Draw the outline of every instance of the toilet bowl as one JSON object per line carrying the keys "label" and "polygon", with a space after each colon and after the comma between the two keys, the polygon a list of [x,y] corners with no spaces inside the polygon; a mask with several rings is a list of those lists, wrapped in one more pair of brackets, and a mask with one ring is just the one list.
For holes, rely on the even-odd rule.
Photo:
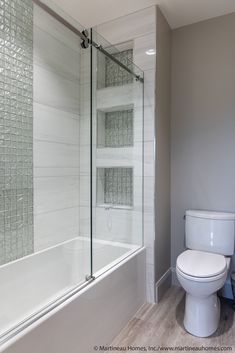
{"label": "toilet bowl", "polygon": [[230,258],[233,256],[235,247],[235,214],[233,213],[202,210],[187,210],[185,213],[185,245],[188,250],[184,251],[178,256],[176,266],[176,273],[180,283],[186,292],[184,323],[185,329],[194,336],[205,337],[212,335],[218,328],[220,316],[220,303],[217,295],[217,291],[222,288],[225,282],[230,264]]}
{"label": "toilet bowl", "polygon": [[180,283],[186,292],[184,323],[185,329],[190,333],[196,336],[205,337],[212,335],[216,330],[218,326],[220,317],[220,302],[216,292],[222,288],[226,280],[230,263],[230,259],[220,254],[195,250],[186,250],[178,256],[176,266],[176,273]]}

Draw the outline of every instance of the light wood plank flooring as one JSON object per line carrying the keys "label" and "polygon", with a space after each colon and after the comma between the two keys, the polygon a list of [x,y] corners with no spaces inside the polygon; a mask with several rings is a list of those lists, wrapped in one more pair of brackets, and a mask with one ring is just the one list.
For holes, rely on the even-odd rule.
{"label": "light wood plank flooring", "polygon": [[135,346],[169,346],[173,347],[182,346],[203,346],[207,347],[212,346],[232,346],[235,352],[235,326],[234,313],[231,301],[222,300],[220,326],[213,336],[206,338],[198,338],[191,335],[186,332],[183,327],[184,299],[184,291],[178,287],[171,287],[159,304],[144,304],[141,308],[127,325],[113,341],[112,345],[121,347],[130,345]]}

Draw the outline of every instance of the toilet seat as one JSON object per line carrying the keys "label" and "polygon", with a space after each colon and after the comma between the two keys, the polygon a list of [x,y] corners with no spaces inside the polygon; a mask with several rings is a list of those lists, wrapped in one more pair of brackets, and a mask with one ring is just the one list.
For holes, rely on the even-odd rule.
{"label": "toilet seat", "polygon": [[217,279],[223,277],[227,270],[227,263],[226,258],[222,255],[211,253],[194,250],[187,250],[178,256],[176,266],[179,273],[186,278],[196,281],[205,282],[212,281]]}
{"label": "toilet seat", "polygon": [[222,273],[218,275],[209,277],[197,277],[191,276],[187,274],[186,274],[177,268],[176,269],[177,273],[183,277],[184,278],[193,282],[207,283],[212,282],[224,277],[225,276],[227,276],[227,269]]}

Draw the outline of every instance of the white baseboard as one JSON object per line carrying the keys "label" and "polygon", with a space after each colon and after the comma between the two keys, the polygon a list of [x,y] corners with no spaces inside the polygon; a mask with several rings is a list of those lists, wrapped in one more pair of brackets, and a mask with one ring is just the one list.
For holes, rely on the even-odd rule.
{"label": "white baseboard", "polygon": [[181,285],[178,280],[176,273],[176,269],[175,267],[171,267],[172,271],[172,285],[177,286],[179,286],[180,288]]}
{"label": "white baseboard", "polygon": [[170,288],[170,287],[172,283],[172,268],[170,267],[161,277],[156,283],[156,303],[158,303],[161,299],[168,288]]}

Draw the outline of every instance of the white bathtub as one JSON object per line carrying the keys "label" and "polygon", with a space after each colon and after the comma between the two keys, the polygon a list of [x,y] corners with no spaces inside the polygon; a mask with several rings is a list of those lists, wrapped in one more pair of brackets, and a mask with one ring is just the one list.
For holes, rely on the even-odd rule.
{"label": "white bathtub", "polygon": [[[144,250],[131,245],[97,240],[93,241],[93,265],[95,280],[78,292],[77,285],[85,283],[85,276],[90,274],[90,241],[85,238],[77,238],[5,265],[0,268],[0,281],[1,285],[0,298],[0,334],[6,333],[2,337],[0,352],[35,353],[39,352],[46,353],[77,353],[81,350],[67,349],[63,351],[58,347],[54,351],[54,340],[53,331],[59,322],[52,318],[62,310],[67,320],[59,325],[65,325],[63,334],[66,341],[66,321],[71,320],[77,320],[76,325],[82,326],[74,330],[74,337],[67,338],[71,344],[77,342],[82,348],[81,353],[92,352],[84,340],[84,333],[79,339],[79,333],[84,325],[81,314],[87,306],[87,318],[86,322],[90,322],[92,332],[97,331],[94,323],[106,307],[105,301],[110,302],[109,296],[113,295],[114,305],[120,309],[117,314],[120,318],[120,322],[126,321],[145,300],[144,261],[143,263]],[[55,321],[47,335],[44,343],[49,345],[42,348],[41,342],[37,348],[28,345],[31,340],[31,334],[40,333],[34,337],[34,341],[40,338],[41,328],[48,325],[49,318]],[[102,296],[101,303],[98,299],[93,302],[93,315],[97,315],[94,321],[90,316],[89,293],[95,294],[98,289]],[[103,327],[105,334],[100,336],[106,338],[104,343],[121,329],[118,324],[116,330],[110,329],[109,317],[107,316],[108,327]],[[65,310],[73,305],[77,307],[71,316]],[[112,284],[117,287],[117,294],[112,293]],[[121,293],[125,292],[126,288],[131,289],[124,298]],[[89,333],[87,333],[87,343],[90,344]],[[111,286],[108,291],[105,284],[109,283]],[[132,263],[142,264],[133,267]],[[111,307],[110,318],[113,316]],[[85,306],[80,307],[85,300]],[[24,348],[19,348],[20,343]],[[107,337],[107,331],[111,332]],[[99,337],[93,337],[97,341]],[[61,338],[57,337],[58,343]],[[127,274],[123,277],[125,270]],[[120,278],[118,283],[116,278]],[[63,347],[62,343],[58,346]],[[122,302],[118,301],[122,298]],[[48,334],[52,341],[48,338]]]}

